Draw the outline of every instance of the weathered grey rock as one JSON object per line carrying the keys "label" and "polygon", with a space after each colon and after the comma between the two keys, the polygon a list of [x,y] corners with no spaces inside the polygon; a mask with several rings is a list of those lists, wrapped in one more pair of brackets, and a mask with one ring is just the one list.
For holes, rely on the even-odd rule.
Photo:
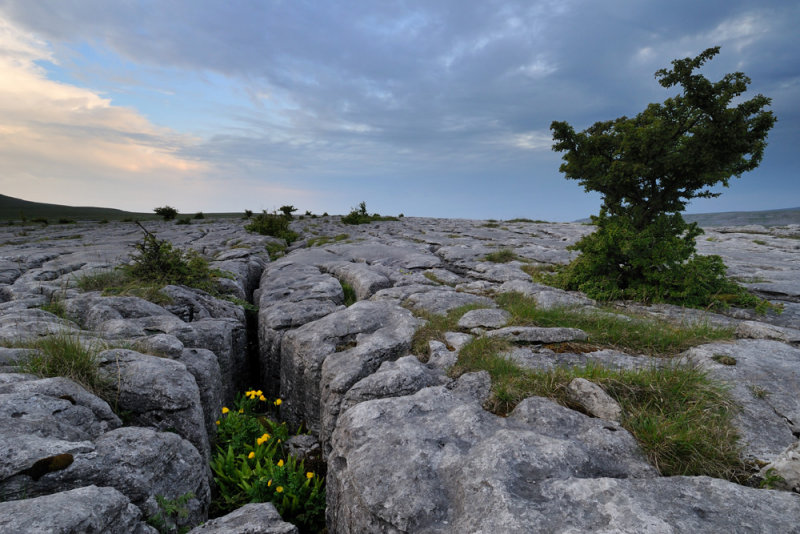
{"label": "weathered grey rock", "polygon": [[613,369],[641,369],[660,368],[675,364],[671,358],[663,358],[644,356],[634,356],[618,351],[609,349],[596,351],[588,353],[558,353],[546,348],[519,347],[515,346],[504,355],[519,365],[528,369],[548,370],[558,367],[582,367],[588,364],[599,365]]}
{"label": "weathered grey rock", "polygon": [[519,269],[522,263],[515,261],[505,264],[489,263],[483,262],[476,265],[467,274],[472,277],[493,282],[506,282],[510,280],[529,280],[531,276]]}
{"label": "weathered grey rock", "polygon": [[[594,478],[573,477],[546,479],[528,486],[492,486],[488,484],[464,508],[464,513],[436,532],[506,532],[516,534],[532,532],[554,533],[571,532],[645,533],[748,532],[768,534],[775,532],[795,533],[799,531],[796,520],[800,513],[800,500],[793,494],[755,489],[708,477],[670,477],[650,479],[632,478]],[[509,497],[504,500],[494,496],[503,489]]]}
{"label": "weathered grey rock", "polygon": [[448,346],[453,347],[455,351],[459,351],[462,347],[474,339],[473,335],[457,332],[445,332],[445,340]]}
{"label": "weathered grey rock", "polygon": [[387,277],[363,263],[341,262],[332,262],[321,265],[321,270],[332,274],[341,281],[349,284],[353,289],[358,300],[369,299],[376,291],[392,286],[391,282]]}
{"label": "weathered grey rock", "polygon": [[30,435],[20,435],[19,448],[31,450],[37,447],[44,462],[0,480],[0,493],[18,498],[44,495],[90,485],[116,488],[148,516],[158,513],[156,494],[172,500],[191,491],[196,496],[187,502],[188,516],[185,524],[195,524],[206,518],[210,497],[205,462],[192,444],[171,432],[160,433],[150,429],[135,427],[123,427],[105,433],[93,442],[72,442]]}
{"label": "weathered grey rock", "polygon": [[619,421],[622,414],[621,406],[612,398],[598,385],[590,381],[583,378],[575,378],[569,384],[566,391],[568,399],[582,408],[590,415],[603,419],[614,421]]}
{"label": "weathered grey rock", "polygon": [[328,434],[334,428],[342,397],[354,383],[376,370],[383,361],[395,359],[408,352],[413,334],[419,322],[407,310],[388,302],[361,301],[345,309],[291,331],[284,336],[282,344],[281,396],[285,401],[282,412],[290,424],[296,425],[304,420],[308,429],[321,432],[321,439],[325,445]]}
{"label": "weathered grey rock", "polygon": [[244,323],[245,319],[243,308],[229,301],[216,298],[201,290],[183,286],[167,285],[159,291],[168,297],[172,302],[163,306],[167,310],[186,322],[191,322],[202,319],[213,318],[232,318]]}
{"label": "weathered grey rock", "polygon": [[4,502],[0,502],[0,531],[10,533],[44,534],[49,533],[72,534],[157,534],[157,530],[145,523],[140,509],[130,503],[129,499],[114,488],[89,486],[29,499]]}
{"label": "weathered grey rock", "polygon": [[448,369],[457,363],[458,353],[455,351],[450,351],[444,343],[432,339],[429,343],[429,350],[428,365],[431,367],[444,370]]}
{"label": "weathered grey rock", "polygon": [[795,492],[800,493],[800,441],[796,441],[760,470],[759,474],[762,479],[766,479],[769,477],[780,477],[773,481],[773,487],[777,489],[782,489]]}
{"label": "weathered grey rock", "polygon": [[504,326],[510,317],[510,313],[501,309],[478,309],[466,312],[458,321],[458,328],[469,329],[478,327],[493,328],[498,328]]}
{"label": "weathered grey rock", "polygon": [[485,333],[487,337],[493,337],[519,343],[554,343],[570,341],[583,341],[588,338],[587,334],[581,330],[574,328],[550,328],[540,327],[510,326]]}
{"label": "weathered grey rock", "polygon": [[[776,341],[764,340],[739,340],[731,343],[715,343],[698,346],[688,350],[685,354],[688,359],[706,369],[712,377],[725,382],[730,386],[730,393],[741,409],[734,417],[734,423],[741,434],[744,451],[748,457],[769,462],[795,441],[795,433],[800,433],[800,349]],[[719,361],[721,355],[735,358],[735,365],[726,365]]]}
{"label": "weathered grey rock", "polygon": [[224,390],[220,367],[216,355],[207,349],[198,349],[190,348],[183,350],[179,356],[173,359],[184,364],[195,380],[198,390],[205,422],[206,433],[211,443],[216,433],[216,426],[215,421],[219,418],[221,409],[224,404],[222,396]]}
{"label": "weathered grey rock", "polygon": [[755,321],[741,321],[736,328],[736,334],[739,338],[762,339],[767,339],[789,343],[796,343],[800,342],[800,330],[793,328],[789,328],[772,325]]}
{"label": "weathered grey rock", "polygon": [[387,361],[381,364],[377,371],[354,384],[345,394],[340,404],[340,413],[361,402],[373,399],[400,396],[412,394],[426,387],[442,385],[450,381],[443,373],[435,371],[421,363],[415,356],[405,356],[393,361]]}
{"label": "weathered grey rock", "polygon": [[437,268],[426,271],[426,273],[430,273],[435,279],[446,285],[454,286],[460,283],[464,282],[464,278],[452,272],[445,269]]}
{"label": "weathered grey rock", "polygon": [[298,529],[293,525],[283,521],[272,503],[249,503],[229,514],[209,521],[191,530],[188,534],[298,534]]}
{"label": "weathered grey rock", "polygon": [[162,333],[136,339],[133,345],[133,349],[144,354],[173,358],[179,358],[184,349],[184,345],[179,339],[172,335]]}
{"label": "weathered grey rock", "polygon": [[109,380],[113,382],[117,395],[115,400],[119,409],[129,412],[131,421],[135,424],[154,428],[159,430],[175,432],[192,443],[206,460],[210,458],[210,447],[197,382],[184,364],[177,361],[141,354],[132,350],[112,349],[98,354],[99,371]]}
{"label": "weathered grey rock", "polygon": [[444,314],[453,309],[470,304],[475,304],[493,308],[497,305],[489,298],[466,293],[459,292],[449,289],[436,288],[432,289],[427,290],[427,291],[410,295],[405,301],[405,304],[412,308],[425,311],[436,314]]}
{"label": "weathered grey rock", "polygon": [[[551,478],[588,477],[654,477],[655,471],[645,460],[634,440],[627,432],[607,421],[592,419],[543,399],[527,399],[509,418],[503,419],[482,410],[479,402],[457,385],[451,390],[441,386],[424,389],[413,395],[362,402],[343,413],[333,436],[328,475],[328,526],[334,532],[475,532],[462,518],[489,524],[504,532],[505,514],[497,515],[510,502],[527,502],[526,506],[536,506],[526,498],[541,483]],[[527,531],[535,530],[535,524],[525,523]]]}
{"label": "weathered grey rock", "polygon": [[595,302],[576,292],[568,292],[540,284],[533,283],[529,281],[516,279],[505,282],[497,289],[497,293],[519,293],[533,298],[538,308],[544,309],[563,308],[570,308],[584,306],[591,306]]}

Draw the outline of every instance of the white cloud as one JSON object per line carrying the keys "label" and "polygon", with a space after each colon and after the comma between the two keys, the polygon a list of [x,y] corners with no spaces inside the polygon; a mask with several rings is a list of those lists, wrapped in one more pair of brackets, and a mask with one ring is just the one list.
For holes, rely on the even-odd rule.
{"label": "white cloud", "polygon": [[120,187],[119,192],[123,196],[126,187],[142,188],[171,181],[177,182],[188,173],[202,172],[208,168],[205,162],[180,156],[180,149],[197,141],[152,124],[134,109],[112,105],[111,100],[91,90],[48,79],[46,71],[38,62],[56,62],[46,43],[0,19],[0,165],[4,170],[2,179],[4,193],[40,199],[43,193],[52,198],[57,195],[73,196],[80,195],[68,177],[102,177]]}
{"label": "white cloud", "polygon": [[538,130],[536,131],[532,131],[512,136],[511,143],[515,147],[527,150],[534,150],[538,151],[545,150],[550,150],[553,143],[552,136],[548,131]]}

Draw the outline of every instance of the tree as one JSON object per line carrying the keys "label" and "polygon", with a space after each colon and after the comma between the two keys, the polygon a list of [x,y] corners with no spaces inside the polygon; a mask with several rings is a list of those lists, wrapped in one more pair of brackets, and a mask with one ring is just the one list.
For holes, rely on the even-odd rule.
{"label": "tree", "polygon": [[[551,125],[555,151],[565,152],[560,170],[566,178],[578,180],[585,190],[600,192],[603,198],[599,216],[593,218],[598,230],[573,246],[583,254],[570,265],[564,276],[564,286],[585,291],[596,298],[628,297],[699,304],[716,293],[732,289],[724,278],[724,266],[718,257],[696,257],[694,238],[703,232],[694,224],[687,224],[679,214],[691,199],[720,196],[712,188],[757,167],[762,159],[768,132],[777,120],[771,111],[765,111],[771,100],[760,94],[734,105],[733,101],[746,91],[751,80],[741,72],[726,74],[719,82],[712,82],[695,71],[719,52],[719,46],[705,50],[698,57],[673,60],[671,70],[661,69],[654,74],[664,88],[681,85],[682,93],[666,100],[661,104],[653,103],[633,118],[624,117],[597,123],[578,134],[568,123],[555,121]],[[692,272],[693,281],[686,278]]]}
{"label": "tree", "polygon": [[293,206],[294,205],[284,205],[279,208],[279,209],[287,219],[292,220],[293,218],[292,213],[298,209]]}
{"label": "tree", "polygon": [[178,210],[172,207],[168,206],[164,206],[162,207],[158,207],[153,210],[156,214],[160,216],[166,221],[175,219],[178,213]]}

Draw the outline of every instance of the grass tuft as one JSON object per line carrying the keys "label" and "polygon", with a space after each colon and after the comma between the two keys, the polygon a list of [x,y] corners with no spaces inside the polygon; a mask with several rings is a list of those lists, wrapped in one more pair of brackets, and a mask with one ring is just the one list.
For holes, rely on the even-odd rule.
{"label": "grass tuft", "polygon": [[415,311],[414,314],[426,321],[422,326],[418,328],[412,340],[412,353],[424,361],[429,354],[429,341],[434,340],[445,342],[444,333],[458,330],[457,324],[460,318],[467,312],[476,309],[486,308],[478,304],[469,304],[451,310],[445,315],[435,314],[422,311]]}
{"label": "grass tuft", "polygon": [[89,391],[102,396],[106,383],[101,379],[98,369],[97,356],[101,349],[97,344],[84,343],[77,334],[65,332],[19,343],[18,347],[33,349],[38,351],[20,363],[20,371],[42,377],[65,377],[81,385]]}
{"label": "grass tuft", "polygon": [[507,263],[513,260],[517,259],[517,255],[510,249],[504,248],[488,254],[483,258],[487,261],[497,263]]}
{"label": "grass tuft", "polygon": [[580,328],[589,335],[588,343],[651,355],[672,355],[677,354],[693,346],[714,341],[733,339],[734,331],[730,328],[717,328],[706,323],[684,324],[679,325],[666,321],[634,316],[625,316],[615,312],[598,313],[581,311],[577,309],[559,308],[545,310],[537,307],[534,299],[518,293],[510,293],[497,296],[496,301],[513,316],[508,324],[532,326]]}
{"label": "grass tuft", "polygon": [[678,364],[659,369],[613,370],[597,365],[570,368],[560,367],[545,371],[524,370],[503,355],[509,345],[501,340],[479,337],[461,349],[458,362],[450,371],[453,376],[480,370],[488,371],[492,378],[492,393],[487,408],[500,415],[506,415],[522,400],[531,396],[545,396],[572,408],[566,394],[567,385],[575,378],[582,377],[598,384],[619,403],[623,411],[622,425],[634,435],[651,462],[665,476],[686,475],[690,476],[703,475],[743,482],[749,477],[747,466],[741,461],[737,434],[731,420],[736,408],[724,387],[713,381],[699,368]]}

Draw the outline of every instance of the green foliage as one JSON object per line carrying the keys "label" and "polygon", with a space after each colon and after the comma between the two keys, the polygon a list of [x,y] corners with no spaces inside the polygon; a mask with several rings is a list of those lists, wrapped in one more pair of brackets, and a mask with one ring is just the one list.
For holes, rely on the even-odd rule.
{"label": "green foliage", "polygon": [[197,212],[194,216],[194,219],[204,219],[205,217],[205,216],[202,211],[201,212]]}
{"label": "green foliage", "polygon": [[162,207],[158,207],[153,210],[155,214],[161,217],[166,221],[175,219],[178,214],[178,210],[176,208],[168,206],[164,206]]}
{"label": "green foliage", "polygon": [[766,470],[764,478],[759,482],[759,487],[765,489],[776,489],[782,487],[786,482],[785,478],[778,474],[776,468],[770,468]]}
{"label": "green foliage", "polygon": [[20,363],[20,371],[43,377],[66,377],[81,385],[88,390],[97,394],[103,393],[106,383],[101,379],[98,369],[97,356],[101,349],[95,344],[85,342],[76,334],[63,332],[17,344],[23,348],[35,349],[36,352]]}
{"label": "green foliage", "polygon": [[307,241],[307,247],[321,246],[333,242],[340,242],[349,238],[349,234],[343,233],[332,237],[330,236],[322,236],[311,238]]}
{"label": "green foliage", "polygon": [[191,223],[191,219],[188,217],[182,217],[184,218],[179,218],[176,222],[177,225],[190,225]]}
{"label": "green foliage", "polygon": [[377,221],[395,221],[399,220],[398,218],[389,216],[382,216],[376,213],[371,215],[367,213],[366,204],[363,200],[359,205],[359,209],[352,208],[349,214],[341,218],[341,223],[352,225],[366,224]]}
{"label": "green foliage", "polygon": [[74,219],[64,218],[59,218],[58,220],[58,224],[76,224],[76,222]]}
{"label": "green foliage", "polygon": [[252,218],[250,223],[245,226],[245,229],[250,232],[276,237],[284,239],[289,245],[300,236],[289,228],[290,221],[287,217],[273,213],[268,213],[264,211]]}
{"label": "green foliage", "polygon": [[45,225],[43,226],[47,226],[49,223],[48,219],[42,217],[39,217],[31,219],[31,222],[35,223],[39,223]]}
{"label": "green foliage", "polygon": [[719,256],[699,257],[695,255],[695,238],[703,232],[694,224],[687,224],[679,214],[691,199],[719,196],[710,189],[719,184],[727,187],[731,177],[756,168],[762,159],[767,134],[775,122],[774,114],[764,110],[771,100],[760,95],[731,107],[732,102],[745,91],[750,81],[743,73],[727,74],[716,84],[693,72],[719,52],[719,47],[706,50],[697,57],[672,61],[672,70],[661,69],[656,74],[659,83],[666,88],[680,85],[684,92],[659,104],[652,104],[634,118],[625,117],[596,123],[579,134],[566,122],[553,122],[554,150],[565,152],[560,169],[568,179],[577,179],[587,192],[596,191],[604,195],[599,217],[595,217],[596,232],[581,239],[573,248],[582,252],[560,279],[564,288],[581,290],[598,299],[631,298],[646,301],[665,301],[692,306],[717,306],[728,300],[735,304],[755,306],[759,301],[724,278],[725,268]]}
{"label": "green foliage", "polygon": [[133,279],[143,282],[162,285],[181,284],[211,292],[215,292],[215,279],[220,277],[222,273],[216,270],[210,269],[207,261],[194,251],[183,252],[175,248],[168,241],[157,239],[155,235],[147,232],[141,242],[134,245],[138,253],[133,256],[131,264],[122,268]]}
{"label": "green foliage", "polygon": [[245,219],[249,219],[251,218],[253,214],[252,210],[247,209],[245,210],[244,211],[244,217]]}
{"label": "green foliage", "polygon": [[507,263],[513,260],[517,259],[517,255],[510,249],[504,248],[497,251],[487,254],[484,258],[486,261],[498,263]]}
{"label": "green foliage", "polygon": [[188,492],[174,499],[168,499],[161,495],[156,495],[156,499],[159,509],[157,513],[147,519],[147,523],[157,529],[160,534],[186,534],[192,528],[188,525],[180,525],[188,516],[189,511],[187,505],[188,502],[195,497],[194,493]]}
{"label": "green foliage", "polygon": [[344,294],[344,305],[348,307],[357,302],[357,297],[354,289],[351,285],[346,282],[340,281],[341,286]]}
{"label": "green foliage", "polygon": [[285,424],[277,424],[257,413],[259,399],[264,398],[260,391],[250,391],[238,398],[235,410],[223,409],[224,415],[220,421],[216,452],[212,460],[211,465],[219,491],[219,498],[214,504],[222,512],[227,512],[250,502],[272,502],[284,520],[296,524],[301,532],[322,532],[325,526],[325,509],[326,505],[324,479],[319,473],[307,471],[303,463],[286,454],[284,447],[288,434]]}
{"label": "green foliage", "polygon": [[283,256],[287,247],[285,243],[270,242],[265,245],[265,246],[271,261],[272,259],[273,261],[278,258]]}

